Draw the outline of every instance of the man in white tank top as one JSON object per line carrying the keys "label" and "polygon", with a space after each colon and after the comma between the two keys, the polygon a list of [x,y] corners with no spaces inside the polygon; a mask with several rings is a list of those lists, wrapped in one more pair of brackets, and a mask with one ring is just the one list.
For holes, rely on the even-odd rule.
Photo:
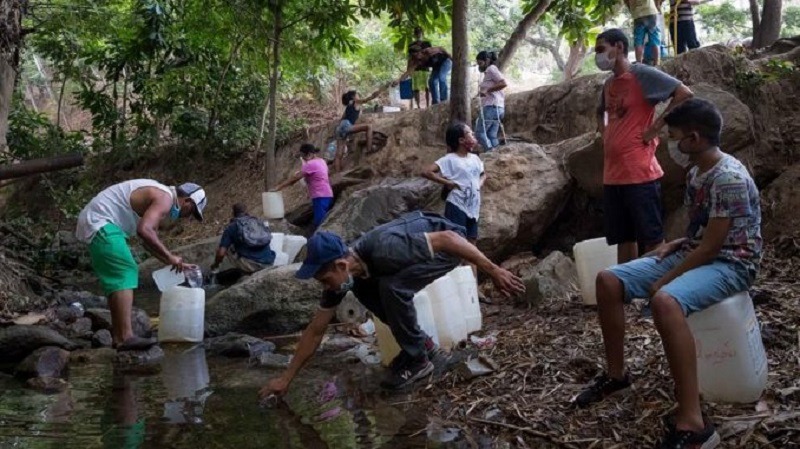
{"label": "man in white tank top", "polygon": [[138,286],[138,267],[127,243],[127,238],[138,235],[146,249],[157,259],[179,271],[191,266],[183,261],[181,257],[172,254],[160,240],[157,233],[159,224],[163,219],[175,220],[192,216],[202,222],[202,213],[207,203],[205,192],[198,184],[186,183],[178,187],[169,187],[149,179],[137,179],[110,186],[94,197],[79,215],[75,237],[89,245],[92,266],[109,301],[112,321],[112,333],[114,345],[117,350],[140,350],[148,348],[156,343],[154,339],[141,338],[134,335],[132,330],[131,313],[134,291]]}

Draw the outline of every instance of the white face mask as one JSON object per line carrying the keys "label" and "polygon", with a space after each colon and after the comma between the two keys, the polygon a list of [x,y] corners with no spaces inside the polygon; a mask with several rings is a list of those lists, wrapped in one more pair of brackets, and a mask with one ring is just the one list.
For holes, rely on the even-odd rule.
{"label": "white face mask", "polygon": [[689,167],[691,164],[688,154],[681,152],[679,148],[679,141],[668,141],[668,151],[670,156],[675,163],[684,169]]}
{"label": "white face mask", "polygon": [[605,71],[609,71],[613,69],[615,64],[615,60],[608,57],[608,51],[601,53],[595,53],[595,61],[596,65],[600,70]]}

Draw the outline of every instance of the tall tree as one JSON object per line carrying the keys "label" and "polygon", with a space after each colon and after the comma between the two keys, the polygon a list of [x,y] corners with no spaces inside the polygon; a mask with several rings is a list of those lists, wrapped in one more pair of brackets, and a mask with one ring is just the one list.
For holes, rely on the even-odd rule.
{"label": "tall tree", "polygon": [[538,22],[550,6],[553,0],[538,0],[535,4],[531,3],[526,3],[524,12],[525,16],[517,25],[498,56],[497,66],[501,71],[505,70],[516,52],[519,46],[525,39],[529,30],[534,24]]}
{"label": "tall tree", "polygon": [[450,116],[450,122],[459,121],[469,123],[471,117],[469,91],[469,59],[468,18],[468,0],[453,0],[452,13],[452,46],[453,68],[451,77]]}
{"label": "tall tree", "polygon": [[763,8],[759,14],[759,7],[758,0],[750,0],[749,2],[753,26],[753,48],[763,48],[771,45],[779,38],[781,30],[782,4],[782,0],[763,0]]}
{"label": "tall tree", "polygon": [[23,0],[0,0],[0,157],[5,156],[8,151],[7,143],[8,121],[20,57],[20,49],[23,37],[22,20],[23,8]]}

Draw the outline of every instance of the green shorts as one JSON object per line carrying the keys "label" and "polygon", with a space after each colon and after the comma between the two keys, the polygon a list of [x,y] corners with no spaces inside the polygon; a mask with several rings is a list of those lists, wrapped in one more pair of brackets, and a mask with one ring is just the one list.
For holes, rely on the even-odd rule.
{"label": "green shorts", "polygon": [[428,81],[430,72],[426,70],[424,71],[414,71],[411,76],[412,82],[412,91],[424,91],[428,89]]}
{"label": "green shorts", "polygon": [[127,243],[127,237],[119,227],[113,224],[109,223],[97,232],[91,242],[89,248],[93,270],[98,278],[105,295],[109,295],[117,291],[137,289],[138,285],[138,266]]}

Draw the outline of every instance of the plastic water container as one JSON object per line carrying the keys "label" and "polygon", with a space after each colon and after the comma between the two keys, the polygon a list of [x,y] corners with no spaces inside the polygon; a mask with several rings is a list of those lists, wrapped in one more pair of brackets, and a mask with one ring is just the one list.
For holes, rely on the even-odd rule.
{"label": "plastic water container", "polygon": [[262,205],[264,214],[267,219],[280,219],[284,217],[284,204],[282,192],[262,192]]}
{"label": "plastic water container", "polygon": [[[418,324],[422,330],[432,338],[436,344],[439,344],[438,336],[430,298],[427,292],[423,290],[415,295],[413,301],[416,312]],[[375,331],[383,365],[387,366],[392,360],[401,350],[388,325],[382,322],[375,316]]]}
{"label": "plastic water container", "polygon": [[432,309],[435,319],[439,343],[441,347],[447,350],[451,349],[459,342],[467,338],[467,331],[465,315],[459,295],[458,287],[450,276],[442,276],[424,289],[430,297],[431,301]]}
{"label": "plastic water container", "polygon": [[288,265],[289,261],[288,256],[285,252],[281,251],[277,251],[276,256],[273,263],[273,266],[283,266]]}
{"label": "plastic water container", "polygon": [[307,240],[304,236],[289,235],[285,235],[283,242],[283,250],[288,256],[288,263],[293,263],[295,260],[298,254],[306,244]]}
{"label": "plastic water container", "polygon": [[176,272],[172,270],[172,266],[167,266],[155,271],[152,274],[153,279],[159,291],[164,292],[173,287],[185,282],[186,278],[184,272]]}
{"label": "plastic water container", "polygon": [[270,242],[270,248],[275,252],[283,252],[283,248],[285,235],[282,233],[272,233],[272,238]]}
{"label": "plastic water container", "polygon": [[608,246],[604,237],[595,239],[587,240],[577,243],[573,248],[577,270],[578,278],[582,296],[585,304],[589,305],[593,305],[597,303],[596,296],[596,278],[599,273],[607,268],[617,264],[617,245]]}
{"label": "plastic water container", "polygon": [[204,348],[201,344],[191,347],[187,350],[176,351],[171,348],[166,350],[164,358],[161,364],[163,384],[166,390],[167,399],[164,404],[164,419],[173,424],[179,424],[188,423],[197,424],[201,423],[205,402],[212,392],[209,388],[210,378]]}
{"label": "plastic water container", "polygon": [[205,290],[201,288],[190,288],[175,286],[162,293],[160,305],[158,337],[160,342],[202,342],[204,331]]}
{"label": "plastic water container", "polygon": [[734,402],[741,403],[754,402],[760,398],[766,386],[768,371],[768,363],[760,332],[760,327],[748,292],[741,292],[713,306],[689,316],[687,321],[693,333],[696,345],[699,388],[705,399],[716,402]]}
{"label": "plastic water container", "polygon": [[460,266],[452,271],[448,274],[453,280],[457,287],[462,310],[464,314],[467,334],[481,330],[482,325],[482,317],[478,295],[478,287],[471,266]]}

